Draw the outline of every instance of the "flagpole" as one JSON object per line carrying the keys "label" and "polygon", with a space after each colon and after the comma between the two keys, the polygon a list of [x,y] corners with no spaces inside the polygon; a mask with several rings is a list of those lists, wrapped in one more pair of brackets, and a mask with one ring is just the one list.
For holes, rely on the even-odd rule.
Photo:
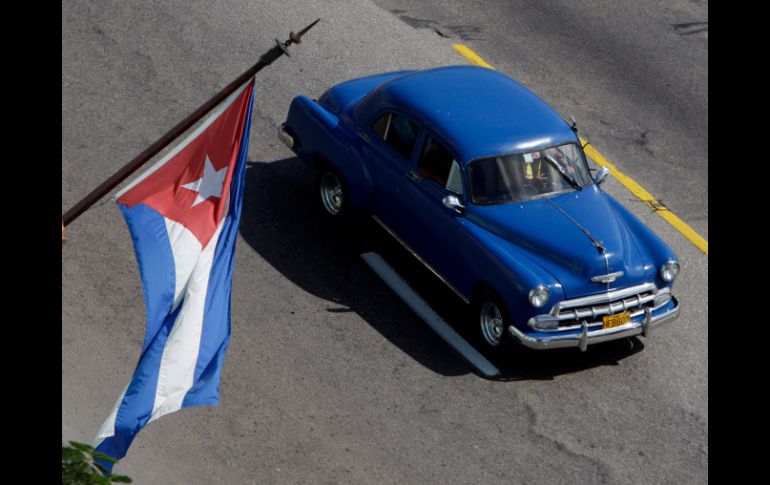
{"label": "flagpole", "polygon": [[249,79],[262,69],[268,66],[282,55],[290,56],[287,48],[293,43],[299,45],[302,36],[321,19],[317,19],[298,33],[291,32],[287,41],[281,42],[276,39],[276,45],[260,57],[259,61],[171,129],[120,169],[62,215],[62,237],[64,242],[64,227],[68,225],[128,177],[136,171],[209,112]]}

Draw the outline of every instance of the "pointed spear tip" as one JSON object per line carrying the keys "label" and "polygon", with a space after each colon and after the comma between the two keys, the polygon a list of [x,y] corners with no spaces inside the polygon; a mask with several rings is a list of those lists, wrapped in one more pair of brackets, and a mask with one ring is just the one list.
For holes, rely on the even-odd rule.
{"label": "pointed spear tip", "polygon": [[306,33],[322,19],[320,17],[313,22],[301,30],[297,33],[291,32],[289,36],[289,40],[285,44],[286,48],[292,43],[298,44],[302,42],[301,41],[302,36]]}
{"label": "pointed spear tip", "polygon": [[318,18],[310,24],[300,31],[299,36],[303,35],[319,22],[321,19],[322,18]]}

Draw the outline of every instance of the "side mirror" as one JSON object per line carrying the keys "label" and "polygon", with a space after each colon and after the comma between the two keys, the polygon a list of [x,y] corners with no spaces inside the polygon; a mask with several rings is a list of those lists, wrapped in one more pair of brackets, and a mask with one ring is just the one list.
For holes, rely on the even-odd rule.
{"label": "side mirror", "polygon": [[443,198],[442,202],[445,207],[452,210],[458,214],[465,214],[465,207],[460,201],[458,197],[454,195],[448,195]]}
{"label": "side mirror", "polygon": [[594,178],[595,183],[599,186],[610,173],[610,169],[609,168],[602,166],[598,171]]}

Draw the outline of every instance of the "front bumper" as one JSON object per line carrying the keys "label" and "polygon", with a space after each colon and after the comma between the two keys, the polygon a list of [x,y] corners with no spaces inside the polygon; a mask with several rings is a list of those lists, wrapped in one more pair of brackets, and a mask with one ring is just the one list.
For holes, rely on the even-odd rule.
{"label": "front bumper", "polygon": [[631,321],[621,326],[609,329],[601,329],[590,331],[587,324],[583,324],[580,330],[562,333],[544,333],[540,332],[530,333],[523,333],[513,325],[509,326],[509,333],[526,347],[534,349],[550,349],[570,347],[579,347],[581,351],[585,351],[589,345],[642,334],[644,337],[649,337],[652,331],[676,319],[679,315],[679,303],[673,296],[670,303],[657,310],[647,310],[643,318],[636,321]]}

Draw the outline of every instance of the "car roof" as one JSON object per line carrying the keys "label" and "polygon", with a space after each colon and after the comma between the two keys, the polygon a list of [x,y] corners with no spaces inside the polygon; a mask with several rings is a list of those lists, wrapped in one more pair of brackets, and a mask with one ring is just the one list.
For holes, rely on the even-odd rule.
{"label": "car roof", "polygon": [[[428,128],[447,144],[463,164],[477,158],[513,153],[568,142],[578,142],[577,137],[563,118],[539,97],[509,77],[495,70],[474,66],[449,66],[409,73],[383,84],[362,100],[358,107],[362,117],[373,116],[385,109],[397,109]],[[371,120],[359,117],[359,121],[366,122]]]}

